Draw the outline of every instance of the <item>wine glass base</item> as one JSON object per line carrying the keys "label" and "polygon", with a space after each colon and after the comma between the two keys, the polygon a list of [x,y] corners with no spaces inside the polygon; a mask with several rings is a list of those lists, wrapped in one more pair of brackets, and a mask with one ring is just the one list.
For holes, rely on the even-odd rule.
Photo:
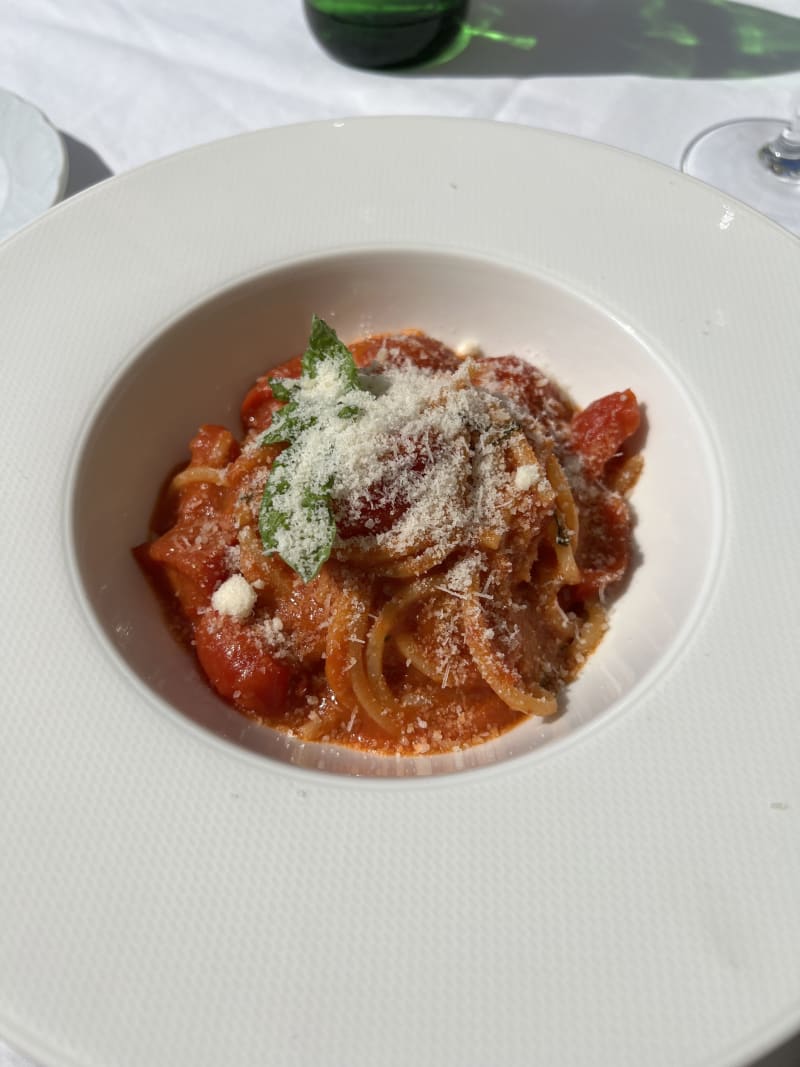
{"label": "wine glass base", "polygon": [[746,203],[793,232],[800,234],[800,182],[797,178],[778,176],[759,156],[761,149],[780,135],[786,126],[786,121],[777,119],[747,119],[718,125],[699,135],[686,149],[681,165],[683,171]]}

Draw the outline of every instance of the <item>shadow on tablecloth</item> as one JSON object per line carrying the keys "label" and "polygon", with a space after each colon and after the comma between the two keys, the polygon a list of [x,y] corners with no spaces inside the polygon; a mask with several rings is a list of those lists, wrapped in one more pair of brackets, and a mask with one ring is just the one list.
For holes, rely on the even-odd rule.
{"label": "shadow on tablecloth", "polygon": [[732,0],[472,0],[463,32],[450,50],[435,63],[405,74],[432,76],[502,76],[615,75],[628,74],[697,79],[767,76],[800,70],[800,17],[790,17]]}
{"label": "shadow on tablecloth", "polygon": [[64,195],[65,199],[113,175],[112,171],[105,162],[92,148],[62,131],[59,131],[67,151],[69,164],[68,180]]}

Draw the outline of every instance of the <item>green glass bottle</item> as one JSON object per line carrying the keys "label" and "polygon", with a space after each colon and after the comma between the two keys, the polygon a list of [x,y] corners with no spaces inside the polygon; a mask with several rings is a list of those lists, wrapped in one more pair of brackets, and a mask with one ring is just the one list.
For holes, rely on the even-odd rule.
{"label": "green glass bottle", "polygon": [[353,66],[372,69],[385,69],[418,65],[432,60],[454,40],[462,26],[468,0],[304,0],[307,22],[321,45],[335,58]]}

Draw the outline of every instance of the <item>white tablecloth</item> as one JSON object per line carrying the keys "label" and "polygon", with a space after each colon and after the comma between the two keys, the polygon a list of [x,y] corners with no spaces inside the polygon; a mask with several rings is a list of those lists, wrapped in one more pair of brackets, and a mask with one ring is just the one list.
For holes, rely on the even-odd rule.
{"label": "white tablecloth", "polygon": [[[193,145],[249,130],[308,120],[364,114],[417,114],[490,118],[578,134],[678,166],[686,144],[703,128],[733,117],[787,115],[792,92],[800,90],[800,0],[648,0],[473,0],[468,21],[473,31],[466,48],[447,62],[411,73],[371,73],[340,66],[322,51],[305,26],[301,0],[227,0],[223,5],[184,0],[2,0],[0,7],[0,85],[41,108],[65,137],[71,163],[67,196],[107,177]],[[800,1039],[762,1060],[758,1067],[799,1067]],[[31,1061],[0,1042],[0,1067],[31,1067]],[[501,37],[539,38],[534,48]]]}

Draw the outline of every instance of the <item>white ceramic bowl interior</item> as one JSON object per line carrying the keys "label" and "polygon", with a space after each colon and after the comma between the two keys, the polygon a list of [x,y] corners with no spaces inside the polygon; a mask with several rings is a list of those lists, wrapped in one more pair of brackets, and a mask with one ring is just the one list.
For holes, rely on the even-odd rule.
{"label": "white ceramic bowl interior", "polygon": [[[720,480],[708,439],[690,396],[659,353],[609,313],[544,276],[490,260],[429,250],[347,251],[295,262],[239,283],[189,309],[131,355],[89,419],[74,467],[70,493],[70,534],[77,587],[94,628],[132,684],[160,706],[225,743],[300,766],[351,775],[417,777],[468,769],[551,750],[625,707],[635,714],[635,697],[674,659],[702,606],[712,578],[721,528]],[[312,312],[328,320],[346,341],[368,332],[419,327],[453,345],[465,339],[477,340],[488,355],[515,353],[534,362],[566,388],[580,405],[613,390],[632,387],[644,406],[646,427],[642,439],[646,467],[634,494],[636,559],[632,574],[612,605],[610,632],[577,681],[564,693],[562,714],[550,724],[533,718],[494,742],[449,756],[388,758],[298,741],[248,721],[220,700],[203,680],[191,656],[168,633],[159,603],[134,562],[130,549],[145,539],[154,499],[168,471],[187,457],[187,443],[201,422],[223,423],[239,434],[238,408],[246,389],[259,374],[303,349]]]}

